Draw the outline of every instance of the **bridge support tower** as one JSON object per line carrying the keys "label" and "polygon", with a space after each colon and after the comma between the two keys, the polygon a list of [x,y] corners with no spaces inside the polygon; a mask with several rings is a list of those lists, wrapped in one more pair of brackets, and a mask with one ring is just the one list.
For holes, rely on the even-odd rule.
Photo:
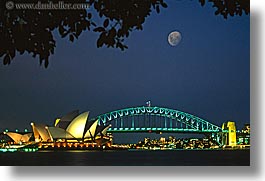
{"label": "bridge support tower", "polygon": [[231,147],[236,146],[236,127],[235,122],[231,121],[227,121],[229,122],[223,123],[222,128],[222,145],[233,146]]}

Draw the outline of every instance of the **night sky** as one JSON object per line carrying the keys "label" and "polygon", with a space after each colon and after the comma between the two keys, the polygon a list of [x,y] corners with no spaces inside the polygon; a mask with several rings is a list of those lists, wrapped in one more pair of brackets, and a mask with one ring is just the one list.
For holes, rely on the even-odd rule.
{"label": "night sky", "polygon": [[[143,31],[134,31],[126,41],[129,48],[123,52],[118,49],[106,48],[96,48],[97,33],[91,32],[85,32],[73,44],[67,39],[61,39],[57,32],[55,33],[56,45],[55,54],[50,57],[50,63],[47,70],[43,66],[39,66],[39,61],[26,54],[22,56],[17,55],[13,62],[8,66],[0,65],[0,80],[1,84],[0,95],[0,131],[7,128],[11,130],[18,129],[30,128],[30,122],[45,123],[52,126],[54,119],[78,108],[81,112],[90,110],[90,118],[103,113],[123,108],[145,105],[146,101],[151,100],[152,106],[166,107],[190,113],[220,126],[224,121],[234,120],[240,130],[245,123],[250,123],[250,41],[249,37],[250,29],[250,17],[245,15],[238,17],[231,17],[226,20],[221,16],[214,16],[214,10],[211,6],[201,7],[197,1],[170,1],[168,7],[157,14],[153,11],[152,15],[146,19]],[[168,34],[175,29],[182,33],[182,40],[179,45],[173,47],[168,44],[167,39]]]}

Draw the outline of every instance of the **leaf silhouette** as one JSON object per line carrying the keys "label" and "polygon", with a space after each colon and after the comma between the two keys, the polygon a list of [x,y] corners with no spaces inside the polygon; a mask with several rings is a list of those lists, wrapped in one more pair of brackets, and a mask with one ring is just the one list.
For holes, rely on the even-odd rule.
{"label": "leaf silhouette", "polygon": [[[138,31],[143,30],[145,20],[150,16],[153,11],[157,13],[168,7],[164,0],[79,0],[74,1],[78,3],[89,3],[90,9],[60,10],[20,10],[16,9],[10,10],[6,9],[5,5],[10,0],[0,0],[0,58],[2,56],[3,64],[8,65],[14,57],[26,52],[34,57],[39,57],[40,64],[45,61],[44,66],[48,67],[50,54],[54,54],[56,45],[53,35],[57,30],[62,38],[68,37],[71,42],[78,38],[82,33],[92,30],[97,34],[98,38],[96,44],[97,47],[104,47],[102,46],[117,48],[123,51],[128,48],[124,43],[126,38],[130,36],[132,31]],[[220,15],[225,19],[231,16],[240,16],[243,14],[249,14],[250,10],[250,4],[249,0],[208,0],[207,3],[211,4],[216,10],[214,14]],[[197,0],[203,6],[206,4],[206,0]],[[36,0],[27,0],[27,3],[36,3]],[[73,0],[64,0],[64,3],[73,3]],[[52,3],[57,3],[61,0],[53,0]],[[41,2],[48,2],[48,0],[41,0]]]}

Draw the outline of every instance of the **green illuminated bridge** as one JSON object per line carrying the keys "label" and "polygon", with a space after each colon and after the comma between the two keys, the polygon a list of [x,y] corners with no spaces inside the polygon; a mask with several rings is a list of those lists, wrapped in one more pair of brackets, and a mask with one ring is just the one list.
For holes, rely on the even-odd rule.
{"label": "green illuminated bridge", "polygon": [[170,132],[196,133],[217,133],[222,132],[221,127],[215,125],[203,119],[188,113],[183,112],[176,110],[166,108],[156,107],[150,107],[145,106],[141,107],[126,108],[119,110],[114,111],[100,115],[95,118],[99,120],[99,124],[106,126],[111,125],[107,132]]}

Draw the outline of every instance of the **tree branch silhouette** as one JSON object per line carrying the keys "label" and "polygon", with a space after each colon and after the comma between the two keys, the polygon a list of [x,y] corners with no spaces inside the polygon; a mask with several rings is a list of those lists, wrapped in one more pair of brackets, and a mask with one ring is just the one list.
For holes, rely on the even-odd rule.
{"label": "tree branch silhouette", "polygon": [[[62,38],[68,38],[72,43],[80,36],[82,32],[89,31],[93,31],[99,34],[96,44],[98,48],[103,46],[117,48],[124,50],[128,48],[124,43],[125,39],[129,36],[132,31],[143,29],[143,24],[148,16],[150,16],[152,11],[160,14],[160,9],[167,8],[167,4],[162,0],[74,0],[64,0],[64,3],[89,3],[90,9],[74,10],[44,10],[16,9],[16,7],[11,10],[6,8],[6,4],[9,0],[0,0],[0,57],[3,57],[3,65],[9,65],[17,54],[23,54],[26,52],[34,57],[38,56],[41,66],[44,61],[44,66],[48,67],[50,54],[54,54],[56,43],[53,34],[57,29]],[[249,0],[208,0],[216,10],[215,15],[222,15],[225,19],[229,16],[239,15],[240,16],[244,13],[249,14],[250,8],[250,4]],[[207,0],[198,0],[203,7]],[[28,0],[24,3],[36,3],[36,0]],[[41,0],[42,3],[48,3],[50,0]],[[62,0],[53,0],[52,3],[57,3]],[[23,3],[20,1],[14,1],[14,3]],[[94,18],[98,16],[99,18]]]}

